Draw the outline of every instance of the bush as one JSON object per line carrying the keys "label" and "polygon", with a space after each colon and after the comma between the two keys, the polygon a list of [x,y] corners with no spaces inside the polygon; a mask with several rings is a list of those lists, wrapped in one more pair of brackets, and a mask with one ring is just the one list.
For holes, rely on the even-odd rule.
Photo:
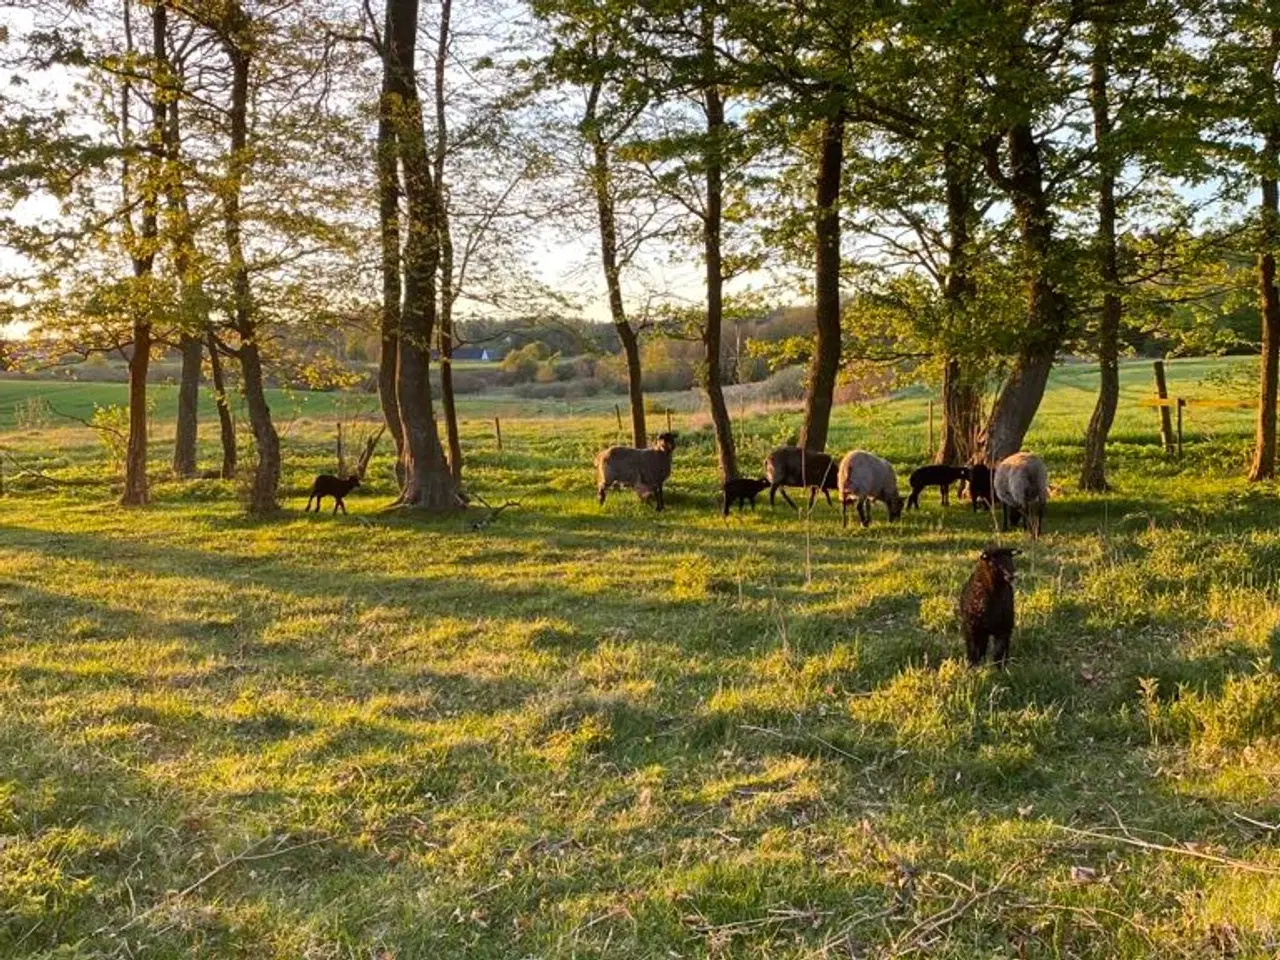
{"label": "bush", "polygon": [[97,432],[112,467],[118,473],[123,469],[127,448],[129,425],[129,411],[127,406],[114,404],[105,406],[95,405],[90,422]]}

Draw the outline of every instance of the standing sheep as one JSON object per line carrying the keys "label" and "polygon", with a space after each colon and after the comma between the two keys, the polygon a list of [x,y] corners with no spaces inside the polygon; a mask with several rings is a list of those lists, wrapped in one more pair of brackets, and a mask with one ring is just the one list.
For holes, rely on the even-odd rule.
{"label": "standing sheep", "polygon": [[983,508],[989,510],[993,504],[992,487],[992,473],[990,467],[984,462],[975,462],[969,466],[968,491],[972,506],[972,511],[977,512],[980,503]]}
{"label": "standing sheep", "polygon": [[847,526],[847,507],[850,501],[856,499],[856,509],[863,527],[869,526],[871,518],[871,499],[879,500],[885,504],[891,521],[899,519],[903,508],[903,500],[898,492],[896,475],[891,465],[884,459],[865,451],[855,450],[844,457],[839,466],[838,484],[842,506],[842,526]]}
{"label": "standing sheep", "polygon": [[985,657],[989,640],[994,639],[992,658],[997,667],[1003,668],[1007,657],[1010,637],[1015,624],[1013,585],[1016,579],[1013,557],[1020,551],[1009,548],[990,548],[982,552],[961,596],[959,611],[969,664],[976,667]]}
{"label": "standing sheep", "polygon": [[764,461],[765,476],[770,482],[770,507],[774,506],[776,493],[781,491],[783,497],[792,508],[797,509],[784,488],[788,486],[806,488],[810,491],[809,510],[813,507],[818,490],[822,490],[829,505],[833,505],[829,492],[838,488],[837,464],[831,455],[817,451],[805,450],[798,446],[782,446],[772,451]]}
{"label": "standing sheep", "polygon": [[1034,540],[1039,537],[1042,527],[1044,509],[1048,493],[1048,479],[1046,466],[1039,457],[1029,453],[1020,452],[1011,455],[999,463],[994,471],[993,484],[994,493],[1002,507],[1002,529],[1008,530],[1011,524],[1024,526]]}
{"label": "standing sheep", "polygon": [[658,511],[663,510],[665,505],[663,486],[671,471],[672,455],[676,445],[676,434],[663,432],[649,449],[618,446],[611,447],[599,452],[595,458],[598,487],[598,501],[603,506],[609,488],[616,486],[634,488],[643,501],[653,497]]}

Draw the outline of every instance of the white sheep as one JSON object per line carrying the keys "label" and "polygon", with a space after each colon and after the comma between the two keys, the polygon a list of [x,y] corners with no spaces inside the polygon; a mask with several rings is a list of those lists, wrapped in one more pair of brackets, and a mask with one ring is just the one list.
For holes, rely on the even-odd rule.
{"label": "white sheep", "polygon": [[595,458],[599,504],[604,505],[608,489],[615,486],[634,488],[642,500],[655,499],[656,509],[660,511],[665,507],[663,485],[671,473],[672,455],[676,445],[676,434],[662,433],[651,448],[640,448],[617,446],[600,451]]}
{"label": "white sheep", "polygon": [[1022,525],[1035,540],[1041,532],[1044,509],[1048,494],[1048,479],[1046,466],[1040,458],[1030,453],[1018,452],[1002,460],[995,468],[993,479],[993,491],[1002,508],[1002,529],[1007,531],[1011,525]]}
{"label": "white sheep", "polygon": [[886,505],[890,520],[898,520],[903,508],[903,500],[898,492],[896,475],[891,465],[882,458],[863,450],[855,450],[845,456],[839,465],[839,489],[842,506],[842,525],[847,527],[847,506],[851,500],[856,500],[856,507],[859,518],[864,527],[870,525],[871,513],[871,500],[879,500]]}

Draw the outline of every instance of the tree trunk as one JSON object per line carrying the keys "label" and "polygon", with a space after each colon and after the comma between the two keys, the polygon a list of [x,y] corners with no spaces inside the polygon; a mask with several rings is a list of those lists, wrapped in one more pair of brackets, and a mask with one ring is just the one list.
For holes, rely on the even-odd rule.
{"label": "tree trunk", "polygon": [[278,509],[277,496],[281,467],[279,440],[265,396],[258,328],[252,299],[249,273],[243,245],[241,217],[241,194],[247,156],[247,126],[250,66],[250,55],[244,44],[250,23],[236,2],[228,17],[230,23],[225,44],[233,68],[230,131],[229,173],[223,189],[224,226],[232,279],[234,326],[240,340],[237,352],[241,369],[241,386],[256,447],[257,461],[250,493],[249,510],[253,515],[266,515]]}
{"label": "tree trunk", "polygon": [[403,487],[403,431],[396,394],[397,367],[402,295],[401,261],[400,186],[398,168],[396,132],[401,104],[394,73],[384,69],[378,116],[377,163],[381,248],[381,267],[383,290],[380,330],[380,352],[378,382],[380,402],[385,421],[395,443],[397,459],[397,477]]}
{"label": "tree trunk", "polygon": [[128,366],[129,429],[126,448],[125,471],[125,485],[121,500],[123,505],[145,505],[148,500],[147,464],[148,444],[148,420],[146,383],[151,345],[151,328],[149,323],[135,322],[133,326],[133,344]]}
{"label": "tree trunk", "polygon": [[704,7],[702,14],[702,50],[705,87],[704,93],[707,122],[707,145],[705,157],[706,201],[704,220],[704,239],[707,298],[706,320],[703,335],[705,362],[705,384],[716,438],[721,480],[726,481],[737,476],[736,451],[731,422],[722,387],[721,348],[723,317],[723,269],[721,245],[723,216],[723,140],[725,133],[725,113],[723,97],[715,79],[715,42],[713,14]]}
{"label": "tree trunk", "polygon": [[237,444],[233,419],[231,414],[222,365],[220,351],[214,331],[211,326],[207,331],[207,344],[209,349],[211,374],[220,429],[220,437],[223,454],[221,477],[228,480],[234,478],[237,464]]}
{"label": "tree trunk", "polygon": [[[131,254],[135,278],[148,277],[152,275],[158,235],[158,213],[162,158],[161,146],[166,130],[166,98],[159,95],[166,58],[166,7],[158,2],[152,12],[152,137],[145,151],[147,155],[146,170],[140,192],[142,213],[141,229],[136,236],[130,228]],[[132,353],[129,360],[129,428],[126,446],[124,490],[120,502],[125,505],[145,505],[149,496],[147,472],[148,444],[147,378],[152,342],[151,317],[145,305],[136,305],[132,329]],[[128,134],[130,86],[126,83],[124,90],[123,115],[127,142]],[[132,50],[130,4],[125,3],[126,44]],[[127,160],[123,170],[124,189],[127,197],[130,172]]]}
{"label": "tree trunk", "polygon": [[1104,289],[1098,344],[1100,375],[1099,395],[1088,427],[1080,484],[1081,490],[1102,492],[1108,489],[1106,477],[1106,447],[1119,398],[1119,331],[1122,313],[1116,231],[1117,214],[1115,196],[1116,166],[1110,143],[1112,126],[1108,88],[1111,51],[1109,28],[1100,24],[1095,27],[1096,32],[1091,75],[1090,98],[1093,115],[1095,143],[1099,158],[1098,234],[1097,238],[1100,274]]}
{"label": "tree trunk", "polygon": [[961,465],[972,462],[977,451],[978,439],[981,428],[982,392],[979,386],[973,382],[958,359],[951,358],[946,361],[944,369],[943,390],[943,420],[942,441],[934,461],[940,464]]}
{"label": "tree trunk", "polygon": [[607,286],[610,314],[626,357],[634,447],[646,447],[648,443],[638,340],[626,316],[621,289],[616,217],[610,168],[609,146],[598,125],[598,105],[603,83],[598,79],[590,89],[583,124],[589,138],[593,155],[591,175],[596,202],[601,245],[601,258]]}
{"label": "tree trunk", "polygon": [[448,147],[445,78],[450,36],[451,0],[442,0],[435,67],[436,147],[434,169],[438,209],[436,214],[440,249],[440,287],[439,338],[441,399],[445,422],[450,472],[456,485],[460,483],[463,463],[452,377],[454,282],[453,248],[445,182],[445,164]]}
{"label": "tree trunk", "polygon": [[1257,261],[1260,302],[1262,317],[1262,356],[1258,414],[1255,449],[1248,477],[1253,482],[1275,477],[1277,430],[1277,390],[1280,373],[1280,295],[1277,291],[1275,245],[1280,236],[1278,189],[1274,171],[1280,155],[1280,136],[1274,130],[1265,139],[1263,159],[1264,174],[1261,179],[1262,202],[1261,207],[1262,235]]}
{"label": "tree trunk", "polygon": [[179,100],[175,96],[168,105],[165,133],[165,156],[169,168],[165,177],[167,204],[173,241],[173,264],[181,289],[181,314],[179,318],[180,349],[182,364],[179,386],[173,464],[174,475],[182,480],[195,476],[197,464],[198,411],[203,348],[200,332],[207,324],[207,313],[199,281],[193,269],[194,251],[194,229],[190,219],[187,195],[181,172],[181,121]]}
{"label": "tree trunk", "polygon": [[815,259],[815,302],[816,342],[811,364],[801,443],[803,449],[822,451],[826,445],[835,385],[840,364],[841,344],[841,313],[840,290],[841,242],[839,194],[842,180],[844,133],[844,116],[840,114],[825,121],[816,184]]}
{"label": "tree trunk", "polygon": [[404,289],[397,367],[397,397],[404,437],[404,481],[399,504],[434,510],[455,509],[458,505],[457,490],[442,450],[433,411],[429,375],[432,334],[436,319],[436,277],[439,264],[438,198],[425,138],[421,103],[417,93],[414,62],[418,6],[416,0],[387,0],[385,71],[391,71],[393,87],[401,100],[396,135],[407,203],[407,237],[403,255]]}
{"label": "tree trunk", "polygon": [[1011,171],[1008,177],[999,172],[999,160],[993,149],[988,155],[988,168],[1010,197],[1026,264],[1029,320],[1027,336],[993,405],[981,444],[984,460],[993,464],[1019,450],[1042,399],[1057,351],[1066,333],[1067,303],[1054,281],[1052,259],[1054,252],[1051,215],[1043,183],[1040,149],[1028,122],[1015,124],[1007,134]]}
{"label": "tree trunk", "polygon": [[[954,315],[962,314],[968,309],[973,293],[973,282],[970,269],[971,225],[977,218],[971,186],[971,174],[961,162],[961,148],[956,142],[947,142],[942,149],[947,202],[948,240],[948,267],[943,289],[943,296],[949,311]],[[956,357],[949,357],[944,365],[942,442],[935,456],[936,463],[957,465],[971,462],[977,441],[982,407],[982,392],[974,374]]]}
{"label": "tree trunk", "polygon": [[183,332],[180,339],[182,364],[178,395],[178,405],[173,466],[175,476],[182,479],[188,479],[196,473],[199,389],[201,374],[203,347],[199,338]]}
{"label": "tree trunk", "polygon": [[[1260,302],[1262,317],[1262,356],[1255,451],[1248,477],[1251,482],[1275,477],[1277,430],[1277,389],[1280,372],[1280,295],[1277,291],[1275,249],[1280,236],[1280,198],[1277,185],[1277,168],[1280,163],[1280,129],[1273,124],[1266,130],[1261,155],[1261,234],[1257,261]],[[1280,28],[1271,28],[1263,66],[1269,96],[1267,106],[1274,110],[1276,103],[1274,72],[1280,52]]]}

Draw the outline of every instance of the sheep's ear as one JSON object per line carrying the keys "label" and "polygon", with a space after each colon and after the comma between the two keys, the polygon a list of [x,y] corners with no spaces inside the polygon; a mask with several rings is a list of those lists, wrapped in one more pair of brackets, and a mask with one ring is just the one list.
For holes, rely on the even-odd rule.
{"label": "sheep's ear", "polygon": [[985,549],[979,553],[979,559],[985,561],[989,561],[991,558],[991,552]]}

